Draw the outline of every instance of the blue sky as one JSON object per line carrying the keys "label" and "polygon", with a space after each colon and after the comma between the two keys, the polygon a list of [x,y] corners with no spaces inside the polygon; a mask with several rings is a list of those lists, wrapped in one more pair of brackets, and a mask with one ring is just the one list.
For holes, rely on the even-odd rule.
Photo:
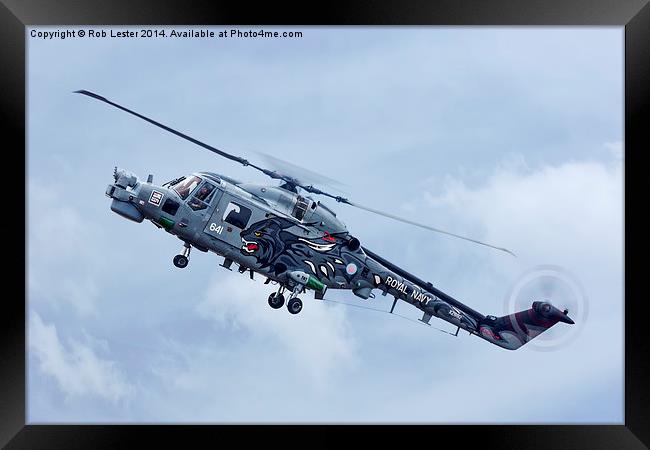
{"label": "blue sky", "polygon": [[[304,422],[309,423],[621,423],[623,419],[623,28],[304,27],[301,39],[42,39],[28,37],[28,421],[34,423]],[[467,334],[454,337],[397,317],[308,298],[298,317],[267,307],[268,286],[218,267],[221,257],[195,252],[188,268],[180,271],[170,264],[182,242],[148,224],[133,224],[112,213],[103,193],[116,164],[159,183],[196,170],[211,170],[244,180],[265,181],[259,175],[103,104],[70,92],[89,89],[218,147],[254,160],[258,150],[345,182],[347,196],[363,204],[512,249],[518,258],[330,203],[361,243],[485,314],[504,315],[508,292],[522,274],[542,264],[560,265],[578,278],[589,301],[589,312],[571,341],[548,352],[528,346],[511,353]],[[388,309],[391,299],[380,297],[364,302],[350,294],[329,292],[331,300]],[[417,319],[417,312],[402,302],[396,312]],[[444,322],[434,320],[432,326],[449,330]]]}

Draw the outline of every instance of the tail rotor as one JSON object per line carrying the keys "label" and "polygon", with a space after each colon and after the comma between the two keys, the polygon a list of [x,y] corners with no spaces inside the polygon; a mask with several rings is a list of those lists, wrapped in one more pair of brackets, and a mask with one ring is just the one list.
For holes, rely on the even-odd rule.
{"label": "tail rotor", "polygon": [[588,313],[588,301],[584,289],[576,277],[565,269],[558,266],[546,265],[536,267],[524,273],[513,285],[504,302],[504,312],[520,311],[529,308],[532,302],[551,303],[562,315],[557,319],[573,326],[553,327],[548,329],[526,345],[540,351],[551,351],[564,346],[578,335],[586,321]]}

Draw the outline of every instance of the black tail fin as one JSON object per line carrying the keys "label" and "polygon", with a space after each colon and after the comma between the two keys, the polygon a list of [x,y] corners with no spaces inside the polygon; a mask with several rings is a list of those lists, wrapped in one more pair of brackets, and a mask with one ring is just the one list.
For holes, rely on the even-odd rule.
{"label": "black tail fin", "polygon": [[549,303],[536,301],[530,309],[497,318],[488,316],[478,324],[478,332],[479,336],[501,347],[511,350],[519,348],[557,323],[562,322],[569,324],[575,324],[568,316],[568,311],[561,311]]}

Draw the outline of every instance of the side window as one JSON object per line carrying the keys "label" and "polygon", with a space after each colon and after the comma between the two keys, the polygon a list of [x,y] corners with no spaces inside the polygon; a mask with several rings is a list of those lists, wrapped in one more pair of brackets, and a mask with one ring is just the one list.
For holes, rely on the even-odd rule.
{"label": "side window", "polygon": [[196,192],[196,193],[190,200],[188,204],[192,209],[196,211],[206,209],[214,196],[216,189],[214,185],[206,181]]}
{"label": "side window", "polygon": [[246,226],[251,216],[252,212],[251,210],[245,207],[234,202],[230,202],[227,206],[223,216],[224,221],[233,225],[238,228],[244,229]]}
{"label": "side window", "polygon": [[167,213],[173,216],[175,215],[180,205],[179,203],[169,198],[164,202],[164,203],[162,207],[162,211]]}

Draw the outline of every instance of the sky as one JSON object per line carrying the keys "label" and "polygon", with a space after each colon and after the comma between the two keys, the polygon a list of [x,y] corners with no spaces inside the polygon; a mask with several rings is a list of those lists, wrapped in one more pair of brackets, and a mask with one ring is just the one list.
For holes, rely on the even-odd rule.
{"label": "sky", "polygon": [[[274,31],[303,31],[303,38],[35,38],[27,31],[27,186],[28,192],[27,423],[623,423],[623,166],[623,27],[325,27],[263,28]],[[420,317],[412,306],[400,301],[395,316],[350,305],[389,310],[390,297],[362,300],[347,292],[328,292],[325,303],[303,295],[304,310],[297,316],[267,306],[270,287],[219,267],[223,258],[195,251],[186,270],[171,265],[183,242],[147,223],[136,224],[113,214],[104,192],[116,165],[159,183],[196,171],[213,171],[246,181],[265,182],[263,176],[72,90],[88,89],[217,147],[256,161],[260,151],[341,181],[350,200],[513,250],[517,257],[326,201],[363,245],[485,314],[510,314],[514,289],[522,278],[550,264],[576,281],[579,295],[564,286],[549,292],[556,307],[570,306],[576,326],[560,325],[517,351],[508,351],[463,332],[454,338],[450,324],[433,318],[429,327],[414,320]],[[515,301],[524,309],[546,290],[538,277]]]}

